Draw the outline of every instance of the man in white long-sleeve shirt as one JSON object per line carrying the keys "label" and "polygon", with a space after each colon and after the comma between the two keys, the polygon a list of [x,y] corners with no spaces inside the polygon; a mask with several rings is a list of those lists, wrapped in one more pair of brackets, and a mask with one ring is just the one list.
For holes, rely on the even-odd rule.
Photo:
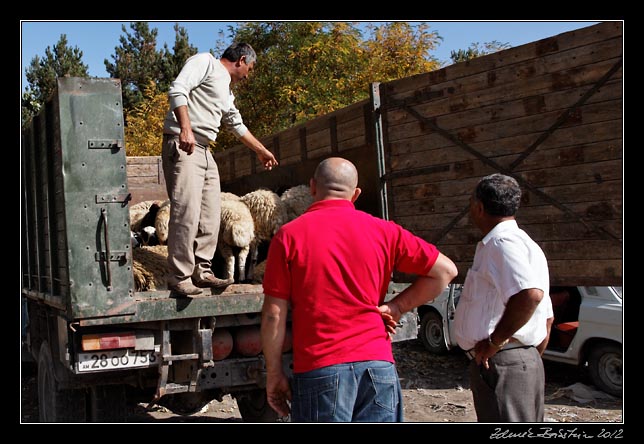
{"label": "man in white long-sleeve shirt", "polygon": [[169,89],[170,109],[165,119],[162,154],[163,166],[167,190],[171,205],[168,238],[168,287],[177,297],[200,294],[203,288],[217,288],[229,285],[233,279],[223,280],[215,277],[210,266],[216,249],[220,220],[220,185],[218,169],[209,148],[215,141],[221,126],[230,131],[257,155],[260,162],[269,170],[278,164],[275,156],[258,141],[244,124],[239,111],[235,106],[231,85],[246,79],[256,62],[256,53],[250,45],[243,43],[235,43],[226,49],[220,60],[207,53],[200,53],[190,57]]}

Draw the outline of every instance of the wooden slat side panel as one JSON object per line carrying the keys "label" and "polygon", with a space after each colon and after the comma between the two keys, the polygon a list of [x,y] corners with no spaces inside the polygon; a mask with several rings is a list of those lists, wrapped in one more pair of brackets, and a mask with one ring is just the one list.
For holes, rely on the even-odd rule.
{"label": "wooden slat side panel", "polygon": [[546,57],[550,54],[560,54],[566,51],[571,51],[584,46],[595,46],[614,39],[621,42],[623,25],[619,22],[608,22],[584,28],[503,51],[474,59],[468,62],[451,65],[439,70],[386,83],[389,94],[403,95],[407,92],[409,96],[426,87],[439,88],[444,83],[483,73],[487,74],[489,72],[518,64],[522,62]]}

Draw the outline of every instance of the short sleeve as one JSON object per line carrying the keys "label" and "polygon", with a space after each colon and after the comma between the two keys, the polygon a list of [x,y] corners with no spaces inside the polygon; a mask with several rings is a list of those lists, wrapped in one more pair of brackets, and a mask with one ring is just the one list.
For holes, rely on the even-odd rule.
{"label": "short sleeve", "polygon": [[512,238],[501,238],[493,240],[502,253],[496,257],[496,260],[489,266],[494,269],[495,281],[496,286],[499,293],[506,302],[514,295],[525,289],[532,288],[537,288],[547,292],[547,289],[542,288],[541,282],[536,272],[529,259],[529,251],[527,246],[518,239]]}
{"label": "short sleeve", "polygon": [[439,251],[435,246],[416,236],[404,228],[397,226],[399,231],[396,245],[395,246],[395,255],[396,259],[394,267],[397,271],[408,274],[427,275],[435,263],[439,255]]}
{"label": "short sleeve", "polygon": [[270,243],[266,263],[263,282],[263,294],[282,299],[290,300],[291,294],[291,284],[290,267],[288,261],[288,246],[284,232],[281,229],[273,238]]}

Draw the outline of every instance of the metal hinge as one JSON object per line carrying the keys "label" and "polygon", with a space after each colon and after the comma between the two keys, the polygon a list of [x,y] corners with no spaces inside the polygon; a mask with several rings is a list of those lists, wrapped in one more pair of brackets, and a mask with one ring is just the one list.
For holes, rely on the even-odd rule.
{"label": "metal hinge", "polygon": [[122,139],[93,139],[88,141],[88,148],[93,149],[121,149],[124,147],[124,143]]}

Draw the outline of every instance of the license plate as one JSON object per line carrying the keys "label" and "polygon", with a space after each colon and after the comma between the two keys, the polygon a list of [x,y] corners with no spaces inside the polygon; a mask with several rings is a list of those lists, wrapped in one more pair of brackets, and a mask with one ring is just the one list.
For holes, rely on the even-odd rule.
{"label": "license plate", "polygon": [[146,350],[119,349],[121,350],[109,350],[96,352],[82,353],[78,353],[78,372],[92,372],[104,370],[135,368],[143,368],[158,365],[158,351]]}

